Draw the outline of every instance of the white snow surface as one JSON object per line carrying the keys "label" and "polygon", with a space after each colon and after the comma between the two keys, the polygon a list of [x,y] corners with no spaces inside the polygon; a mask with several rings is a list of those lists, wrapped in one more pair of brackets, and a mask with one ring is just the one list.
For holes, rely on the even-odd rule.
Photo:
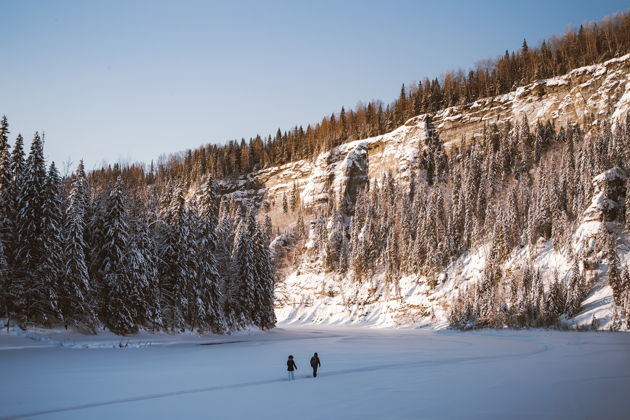
{"label": "white snow surface", "polygon": [[[630,335],[625,333],[530,330],[490,330],[463,332],[430,330],[284,326],[268,332],[252,331],[235,336],[218,337],[153,335],[147,333],[125,338],[103,335],[89,337],[60,332],[31,332],[29,336],[0,332],[0,418],[82,419],[275,419],[574,419],[624,419],[628,413],[625,397],[630,386]],[[320,354],[322,364],[318,378],[311,378],[308,361],[314,350]],[[294,354],[298,367],[295,382],[286,378],[286,357]],[[61,336],[92,348],[51,347]],[[142,347],[110,348],[125,340],[150,343]]]}

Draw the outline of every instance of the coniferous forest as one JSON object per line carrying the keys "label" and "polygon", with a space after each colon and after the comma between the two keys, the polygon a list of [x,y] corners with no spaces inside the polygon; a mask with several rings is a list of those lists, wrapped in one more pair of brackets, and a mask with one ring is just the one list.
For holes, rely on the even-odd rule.
{"label": "coniferous forest", "polygon": [[18,136],[11,148],[8,140],[9,126],[5,117],[0,125],[0,303],[3,316],[23,326],[35,325],[50,326],[61,324],[93,332],[101,325],[118,334],[133,333],[140,328],[178,332],[187,329],[220,333],[253,325],[266,329],[275,326],[273,303],[274,272],[269,253],[269,225],[257,222],[254,211],[217,197],[213,180],[207,179],[196,196],[188,197],[182,186],[174,185],[159,191],[155,189],[130,189],[121,176],[107,188],[95,189],[89,184],[82,162],[71,177],[61,180],[54,162],[47,167],[44,160],[43,139],[36,133],[26,157],[22,136]]}
{"label": "coniferous forest", "polygon": [[[0,127],[0,310],[8,324],[52,326],[61,324],[92,332],[102,327],[121,334],[135,333],[139,328],[177,332],[187,330],[227,332],[253,325],[265,329],[275,326],[274,305],[275,264],[270,253],[272,221],[249,202],[221,194],[216,181],[301,159],[312,159],[322,152],[347,141],[388,133],[413,116],[507,92],[538,79],[564,74],[572,69],[627,54],[630,50],[630,13],[623,13],[550,39],[533,48],[524,41],[518,50],[487,60],[468,72],[457,71],[401,89],[398,99],[388,106],[375,101],[333,114],[306,128],[298,127],[269,136],[206,146],[164,158],[156,164],[111,165],[87,174],[82,162],[71,175],[62,178],[54,163],[44,162],[44,139],[35,133],[28,154],[20,134],[11,143],[9,122],[4,117]],[[452,302],[449,319],[452,326],[549,326],[564,314],[574,316],[590,287],[584,275],[590,256],[574,255],[570,281],[544,286],[539,272],[526,265],[515,272],[501,269],[513,249],[549,240],[557,249],[565,248],[594,192],[593,177],[617,167],[624,177],[630,169],[630,124],[601,123],[587,142],[581,126],[558,127],[541,120],[532,131],[527,120],[501,126],[489,125],[481,140],[466,144],[447,156],[429,118],[429,137],[419,154],[418,170],[410,182],[398,183],[391,175],[364,186],[353,203],[331,200],[328,205],[309,213],[316,236],[311,252],[321,258],[327,272],[348,273],[359,283],[382,271],[395,289],[399,277],[414,273],[441,282],[436,276],[458,258],[486,242],[492,246],[482,279]],[[616,305],[630,318],[630,272],[619,263],[616,249],[619,232],[603,229],[599,238],[608,255],[605,259]],[[291,240],[296,252],[301,252],[306,233],[300,208]],[[610,218],[628,231],[630,204]],[[616,198],[629,200],[625,185]]]}

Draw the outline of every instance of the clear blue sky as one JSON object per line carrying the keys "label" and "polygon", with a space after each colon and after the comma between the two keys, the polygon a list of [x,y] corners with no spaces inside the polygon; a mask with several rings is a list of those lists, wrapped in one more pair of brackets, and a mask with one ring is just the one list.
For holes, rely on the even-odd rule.
{"label": "clear blue sky", "polygon": [[480,59],[518,48],[525,37],[532,46],[553,33],[627,9],[628,1],[581,0],[563,1],[249,1],[62,1],[0,0],[0,114],[6,114],[11,125],[11,142],[19,131],[29,142],[35,130],[46,131],[46,156],[62,167],[65,161],[84,158],[89,169],[105,162],[151,160],[160,155],[225,140],[275,132],[278,127],[285,129],[314,122],[343,106],[352,107],[359,101],[378,99],[389,102],[396,97],[401,84],[439,75],[449,69],[468,68]]}

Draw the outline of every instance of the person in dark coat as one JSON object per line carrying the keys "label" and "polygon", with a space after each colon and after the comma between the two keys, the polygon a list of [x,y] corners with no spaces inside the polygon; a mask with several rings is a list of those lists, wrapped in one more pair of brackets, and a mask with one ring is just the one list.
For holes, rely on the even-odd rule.
{"label": "person in dark coat", "polygon": [[317,352],[315,352],[310,361],[310,364],[313,369],[313,377],[317,377],[317,373],[318,367],[322,366],[319,358]]}
{"label": "person in dark coat", "polygon": [[288,356],[287,364],[287,368],[289,380],[294,380],[294,370],[298,369],[292,355]]}

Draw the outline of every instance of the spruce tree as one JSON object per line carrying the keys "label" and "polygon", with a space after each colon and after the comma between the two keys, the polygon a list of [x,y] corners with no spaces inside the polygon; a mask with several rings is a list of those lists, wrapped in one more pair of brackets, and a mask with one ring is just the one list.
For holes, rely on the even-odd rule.
{"label": "spruce tree", "polygon": [[586,296],[586,289],[584,277],[580,270],[577,258],[574,257],[571,269],[569,272],[569,279],[567,291],[567,306],[566,311],[569,318],[575,317],[579,312],[581,308],[582,302]]}
{"label": "spruce tree", "polygon": [[617,306],[621,306],[623,298],[623,281],[620,269],[620,263],[617,251],[617,240],[613,233],[606,233],[606,247],[605,251],[608,262],[608,282],[612,290],[614,301]]}
{"label": "spruce tree", "polygon": [[189,263],[191,256],[193,264],[195,259],[194,249],[190,249],[190,234],[187,211],[183,191],[178,186],[164,214],[161,228],[159,269],[160,283],[160,292],[163,298],[162,305],[163,320],[167,328],[178,331],[183,331],[186,326],[186,318],[189,304],[187,292],[191,278],[192,267]]}
{"label": "spruce tree", "polygon": [[84,326],[94,331],[97,323],[94,307],[93,295],[86,262],[85,253],[86,244],[84,237],[85,223],[84,204],[86,199],[84,184],[85,180],[76,175],[69,195],[64,227],[64,253],[65,267],[62,285],[59,295],[59,306],[66,328],[70,325]]}
{"label": "spruce tree", "polygon": [[100,300],[101,319],[107,328],[116,333],[121,334],[133,333],[137,331],[138,309],[132,302],[139,299],[138,284],[132,283],[127,262],[130,251],[130,240],[122,178],[118,177],[116,184],[110,194],[107,204],[103,229],[104,233],[103,245],[99,253],[101,264],[98,271],[101,284],[99,300]]}
{"label": "spruce tree", "polygon": [[196,245],[198,258],[200,263],[198,277],[198,295],[204,307],[205,318],[204,323],[215,333],[223,332],[227,328],[224,316],[222,291],[223,287],[223,280],[219,274],[216,255],[218,250],[216,232],[218,221],[218,200],[215,190],[214,182],[210,179],[201,187],[198,216],[196,220]]}
{"label": "spruce tree", "polygon": [[10,266],[13,266],[13,262],[16,261],[17,243],[17,234],[16,229],[19,207],[18,201],[26,174],[26,166],[25,155],[23,147],[23,139],[21,135],[18,135],[15,142],[11,156],[11,160],[10,164],[11,170],[11,181],[8,193],[7,204],[7,212],[11,229],[13,232],[7,243],[7,256]]}
{"label": "spruce tree", "polygon": [[255,308],[257,307],[256,296],[257,281],[256,264],[254,252],[253,233],[255,228],[254,225],[253,215],[250,213],[241,219],[239,223],[234,241],[234,245],[232,255],[232,264],[234,268],[234,280],[231,285],[232,311],[237,317],[236,321],[241,327],[250,324],[261,325],[260,314],[256,312]]}
{"label": "spruce tree", "polygon": [[299,206],[300,198],[298,187],[296,182],[293,182],[290,197],[290,206],[291,212],[295,212],[298,206]]}
{"label": "spruce tree", "polygon": [[47,292],[41,297],[44,299],[43,308],[47,317],[61,318],[58,297],[62,290],[62,280],[64,273],[63,240],[63,205],[61,193],[61,184],[58,172],[53,161],[50,166],[45,186],[45,193],[42,214],[43,231],[42,236],[43,259],[37,269],[37,276],[40,280],[42,288]]}
{"label": "spruce tree", "polygon": [[264,228],[260,225],[256,224],[253,240],[255,271],[256,276],[257,304],[255,310],[258,315],[258,326],[264,329],[270,329],[274,327],[276,323],[274,304],[275,276],[269,249],[269,239]]}
{"label": "spruce tree", "polygon": [[46,183],[46,170],[43,151],[43,145],[41,137],[36,133],[32,142],[26,169],[25,177],[20,189],[17,202],[16,235],[16,266],[15,275],[20,287],[19,298],[19,315],[23,321],[42,321],[46,318],[43,306],[48,292],[42,280],[38,275],[37,270],[44,260],[44,217],[43,213]]}
{"label": "spruce tree", "polygon": [[231,304],[235,301],[232,293],[237,290],[233,286],[235,282],[235,268],[232,264],[232,254],[236,227],[228,209],[227,201],[223,199],[220,206],[218,225],[215,232],[216,242],[216,251],[215,255],[217,263],[217,270],[221,275],[221,308],[226,325],[230,328],[236,323],[236,315],[233,311],[236,305]]}
{"label": "spruce tree", "polygon": [[283,193],[282,198],[282,210],[284,214],[288,213],[289,208],[287,200],[286,193]]}
{"label": "spruce tree", "polygon": [[138,291],[138,295],[132,300],[132,304],[136,311],[136,319],[138,324],[154,329],[158,329],[163,327],[163,323],[161,307],[161,300],[157,267],[156,245],[150,231],[146,220],[136,220],[133,224],[132,235],[127,262],[130,281]]}
{"label": "spruce tree", "polygon": [[0,124],[0,247],[2,248],[0,258],[0,300],[0,313],[5,315],[8,320],[11,309],[11,300],[9,292],[11,288],[10,279],[10,269],[8,261],[8,250],[6,245],[12,240],[13,225],[11,219],[11,209],[13,205],[11,194],[11,185],[12,179],[10,155],[10,149],[8,141],[8,136],[9,132],[7,119],[5,115]]}
{"label": "spruce tree", "polygon": [[8,136],[9,132],[7,118],[3,117],[0,123],[0,239],[6,242],[10,240],[12,228],[10,221],[10,210],[12,206],[11,197],[11,186],[12,178],[10,154],[10,147],[8,141]]}

